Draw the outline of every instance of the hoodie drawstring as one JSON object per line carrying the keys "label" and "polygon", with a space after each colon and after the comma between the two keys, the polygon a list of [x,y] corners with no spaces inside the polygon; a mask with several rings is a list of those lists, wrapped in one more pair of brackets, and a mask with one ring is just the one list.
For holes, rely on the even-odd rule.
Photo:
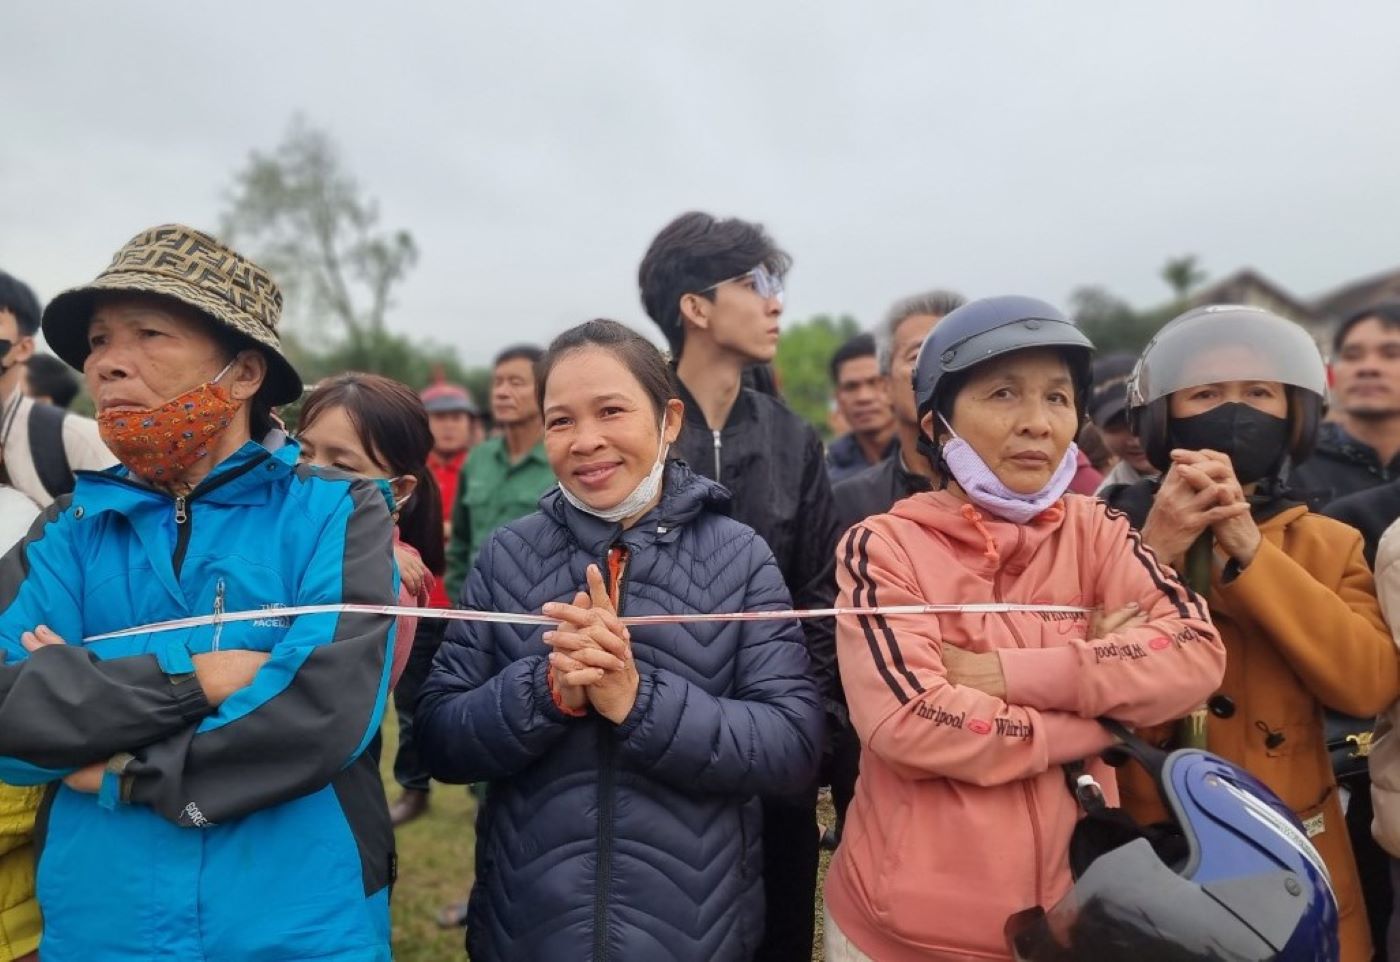
{"label": "hoodie drawstring", "polygon": [[984,557],[994,565],[998,563],[1000,559],[998,542],[983,522],[982,516],[972,504],[964,504],[961,508],[961,514],[985,540],[986,546]]}

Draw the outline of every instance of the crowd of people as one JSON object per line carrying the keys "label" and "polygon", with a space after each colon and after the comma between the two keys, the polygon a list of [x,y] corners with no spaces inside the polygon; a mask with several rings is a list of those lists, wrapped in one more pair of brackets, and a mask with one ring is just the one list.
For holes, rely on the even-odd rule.
{"label": "crowd of people", "polygon": [[[472,960],[657,959],[804,962],[812,958],[821,851],[833,851],[821,893],[827,960],[1400,960],[1400,655],[1400,305],[1377,304],[1340,321],[1325,351],[1297,324],[1255,306],[1209,305],[1182,313],[1136,355],[1105,355],[1055,306],[1023,295],[967,299],[942,288],[899,298],[876,329],[841,346],[829,362],[833,407],[846,432],[827,443],[785,404],[773,368],[790,257],[759,224],[687,212],[663,227],[640,257],[639,298],[669,349],[617,321],[598,318],[495,356],[488,404],[444,380],[417,391],[381,375],[349,371],[305,386],[278,340],[283,296],[268,271],[208,234],[177,224],[139,232],[97,277],[42,304],[21,280],[0,272],[0,601],[0,961],[378,962],[392,958],[389,904],[397,873],[394,829],[424,815],[445,782],[476,797],[475,865],[467,898],[443,907],[437,923],[462,928]],[[399,719],[390,799],[379,776],[380,724],[391,698]],[[96,418],[66,411],[83,384]],[[818,824],[825,789],[836,818]]]}

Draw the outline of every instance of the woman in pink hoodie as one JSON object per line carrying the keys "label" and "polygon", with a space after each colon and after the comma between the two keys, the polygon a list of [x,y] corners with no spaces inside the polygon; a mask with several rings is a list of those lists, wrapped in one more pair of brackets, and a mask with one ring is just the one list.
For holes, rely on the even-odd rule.
{"label": "woman in pink hoodie", "polygon": [[1083,760],[1115,804],[1113,772],[1095,757],[1112,742],[1099,716],[1138,726],[1179,717],[1204,702],[1222,678],[1225,653],[1202,602],[1145,548],[1125,520],[1091,498],[1065,494],[1076,467],[1075,435],[1082,423],[1092,343],[1053,307],[1027,298],[1005,297],[973,302],[947,315],[924,342],[914,378],[927,454],[946,480],[943,489],[915,495],[850,530],[838,550],[839,606],[898,606],[953,602],[1061,606],[1079,611],[843,616],[837,624],[841,676],[863,753],[857,792],[825,886],[827,960],[1010,960],[1003,930],[1007,917],[1030,906],[1055,904],[1072,886],[1066,849],[1080,812],[1061,766]]}

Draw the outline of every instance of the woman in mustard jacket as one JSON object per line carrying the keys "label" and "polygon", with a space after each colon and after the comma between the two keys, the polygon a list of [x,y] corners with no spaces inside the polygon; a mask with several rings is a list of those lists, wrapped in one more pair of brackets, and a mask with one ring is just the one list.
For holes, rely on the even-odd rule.
{"label": "woman in mustard jacket", "polygon": [[[1325,391],[1325,370],[1316,346],[1299,326],[1258,308],[1222,306],[1197,309],[1169,323],[1147,347],[1129,384],[1130,422],[1163,476],[1105,496],[1127,514],[1159,556],[1197,580],[1227,651],[1226,677],[1203,711],[1204,746],[1258,776],[1294,810],[1327,865],[1338,900],[1343,962],[1370,962],[1371,942],[1356,866],[1324,737],[1323,708],[1361,717],[1377,714],[1400,694],[1400,663],[1381,613],[1358,531],[1310,512],[1282,482],[1289,464],[1309,455]],[[1124,805],[1141,821],[1158,821],[1165,813],[1140,769],[1119,773]],[[1185,729],[1168,727],[1139,733],[1159,742],[1188,737]]]}

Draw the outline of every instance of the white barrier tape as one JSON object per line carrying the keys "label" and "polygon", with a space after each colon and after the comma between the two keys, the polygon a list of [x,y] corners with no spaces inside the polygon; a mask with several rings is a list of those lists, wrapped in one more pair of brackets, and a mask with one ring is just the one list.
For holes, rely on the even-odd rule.
{"label": "white barrier tape", "polygon": [[[340,603],[248,610],[187,617],[148,624],[85,637],[84,643],[226,623],[295,617],[304,615],[348,613],[505,624],[557,626],[560,619],[532,614],[401,606]],[[729,613],[666,614],[622,617],[619,621],[628,626],[711,622],[796,620],[841,616],[880,616],[952,613],[997,614],[1015,612],[1066,614],[1089,614],[1093,609],[1073,606],[997,603],[939,604],[762,611]]]}

